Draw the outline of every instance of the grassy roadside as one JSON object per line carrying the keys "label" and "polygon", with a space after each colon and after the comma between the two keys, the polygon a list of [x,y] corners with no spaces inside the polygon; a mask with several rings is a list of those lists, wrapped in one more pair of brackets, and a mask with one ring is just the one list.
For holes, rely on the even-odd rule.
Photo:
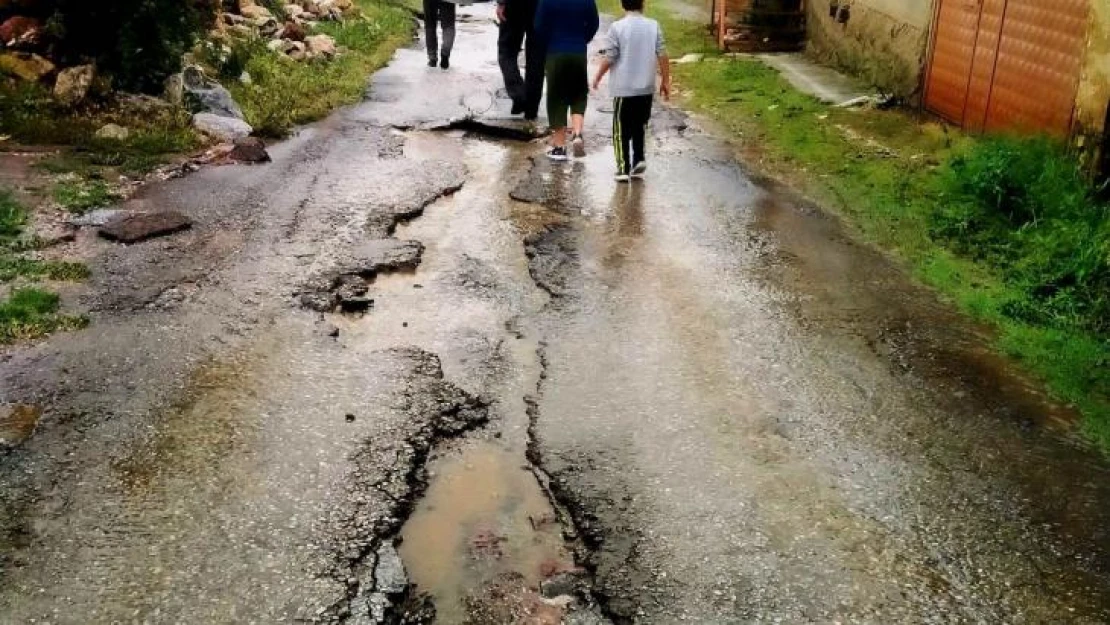
{"label": "grassy roadside", "polygon": [[229,77],[237,77],[244,69],[252,77],[251,85],[231,81],[229,88],[242,107],[247,120],[259,134],[267,136],[283,136],[294,126],[319,119],[337,107],[355,102],[365,93],[368,76],[388,62],[396,49],[411,40],[413,28],[412,14],[399,5],[378,0],[356,0],[364,18],[341,23],[321,23],[316,32],[331,35],[346,52],[333,61],[304,63],[291,61],[267,50],[263,42],[258,41],[241,43],[233,53],[234,67],[217,68],[218,72]]}
{"label": "grassy roadside", "polygon": [[[56,147],[57,151],[35,161],[33,175],[25,183],[32,205],[79,214],[117,202],[121,198],[120,176],[138,178],[181,155],[198,150],[207,142],[193,130],[188,112],[151,99],[131,96],[71,109],[57,104],[50,91],[40,86],[6,82],[0,76],[0,150],[6,145]],[[364,16],[339,23],[322,23],[312,32],[332,35],[343,53],[333,60],[295,62],[266,48],[262,40],[235,42],[229,56],[208,67],[228,85],[258,134],[275,137],[283,136],[295,125],[321,119],[337,107],[357,101],[365,91],[369,75],[387,63],[396,49],[412,40],[412,12],[387,0],[355,0]],[[53,332],[85,326],[87,318],[59,313],[60,299],[45,282],[85,280],[89,270],[80,263],[40,260],[30,255],[43,244],[26,230],[30,210],[9,190],[0,188],[0,345],[44,336]],[[96,132],[109,123],[128,129],[125,137],[117,138],[98,137]],[[249,85],[238,80],[244,70],[253,77]]]}
{"label": "grassy roadside", "polygon": [[[1105,451],[1110,452],[1110,207],[1097,201],[1064,152],[1046,141],[968,137],[935,124],[923,123],[904,111],[837,110],[795,90],[774,71],[753,58],[719,56],[701,24],[679,19],[658,5],[649,4],[647,13],[662,22],[672,59],[691,52],[706,53],[703,62],[674,65],[674,75],[684,104],[713,118],[732,134],[757,167],[787,181],[835,212],[861,237],[897,255],[920,280],[933,287],[974,318],[996,328],[997,348],[1041,378],[1056,397],[1082,412],[1084,433]],[[617,0],[602,0],[602,11],[620,14]]]}
{"label": "grassy roadside", "polygon": [[[0,293],[7,293],[0,298],[0,345],[24,339],[37,338],[56,331],[82,327],[88,322],[84,317],[59,314],[60,301],[59,296],[38,286],[39,280],[81,280],[87,276],[87,270],[80,264],[29,259],[21,255],[36,244],[24,238],[24,227],[27,220],[26,211],[9,191],[0,189]],[[19,287],[6,288],[18,281]]]}

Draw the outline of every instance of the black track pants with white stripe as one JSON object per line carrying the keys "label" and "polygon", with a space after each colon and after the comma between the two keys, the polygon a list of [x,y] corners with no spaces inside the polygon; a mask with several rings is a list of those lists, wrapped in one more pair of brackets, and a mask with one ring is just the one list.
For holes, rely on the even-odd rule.
{"label": "black track pants with white stripe", "polygon": [[635,165],[645,160],[645,132],[651,115],[653,95],[614,98],[613,127],[613,145],[619,174],[629,174]]}

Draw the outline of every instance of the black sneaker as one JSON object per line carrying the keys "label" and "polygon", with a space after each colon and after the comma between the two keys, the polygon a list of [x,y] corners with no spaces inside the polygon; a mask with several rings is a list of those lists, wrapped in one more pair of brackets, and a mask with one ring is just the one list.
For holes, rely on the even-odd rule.
{"label": "black sneaker", "polygon": [[440,68],[445,70],[450,68],[449,56],[443,56],[440,60]]}
{"label": "black sneaker", "polygon": [[642,179],[647,170],[647,166],[646,161],[640,161],[632,168],[631,173],[631,178],[638,178]]}
{"label": "black sneaker", "polygon": [[436,67],[438,63],[438,59],[434,57],[429,57],[428,62],[428,67],[434,68]]}
{"label": "black sneaker", "polygon": [[511,115],[516,115],[521,114],[525,112],[525,108],[524,104],[518,101],[514,100],[512,104]]}
{"label": "black sneaker", "polygon": [[567,152],[565,147],[553,147],[548,150],[547,155],[548,158],[554,161],[564,161],[568,160]]}
{"label": "black sneaker", "polygon": [[573,149],[573,153],[576,158],[582,158],[586,156],[585,146],[583,137],[579,134],[574,134],[571,140],[571,144]]}

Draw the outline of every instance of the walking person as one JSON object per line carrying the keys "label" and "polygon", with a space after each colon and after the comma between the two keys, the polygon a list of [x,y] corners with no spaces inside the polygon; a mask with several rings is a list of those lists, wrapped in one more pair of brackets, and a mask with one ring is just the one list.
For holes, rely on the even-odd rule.
{"label": "walking person", "polygon": [[[450,56],[453,48],[456,32],[456,4],[445,0],[423,0],[423,4],[425,23],[426,45],[428,57],[428,66],[433,68],[437,66],[445,70],[450,67]],[[437,36],[437,26],[441,28],[443,37],[441,48]]]}
{"label": "walking person", "polygon": [[670,67],[662,31],[658,23],[642,14],[644,0],[621,0],[625,16],[611,24],[606,35],[604,57],[591,86],[596,90],[606,73],[610,75],[609,88],[614,101],[613,126],[613,145],[617,165],[616,180],[624,182],[643,177],[647,170],[645,136],[652,109],[657,73],[661,75],[659,93],[666,101],[670,94]]}
{"label": "walking person", "polygon": [[[531,121],[536,119],[543,91],[545,54],[542,43],[536,35],[534,28],[537,5],[537,0],[498,0],[496,9],[499,27],[498,42],[498,60],[506,90],[512,102],[511,115],[523,114],[525,119]],[[525,53],[525,72],[522,78],[519,65],[519,57],[523,45]]]}
{"label": "walking person", "polygon": [[599,16],[595,0],[540,0],[536,16],[535,31],[543,42],[546,49],[547,111],[552,132],[551,146],[547,154],[553,160],[567,160],[567,131],[569,111],[571,133],[570,140],[575,156],[580,157],[586,155],[582,134],[589,90],[587,70],[587,46],[599,29]]}

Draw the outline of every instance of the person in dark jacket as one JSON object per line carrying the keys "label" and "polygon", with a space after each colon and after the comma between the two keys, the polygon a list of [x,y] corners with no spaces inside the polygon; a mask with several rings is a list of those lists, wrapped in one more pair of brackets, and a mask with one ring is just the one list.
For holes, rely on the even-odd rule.
{"label": "person in dark jacket", "polygon": [[[445,0],[423,0],[423,6],[425,17],[425,26],[426,44],[429,67],[436,67],[437,62],[442,69],[448,69],[450,65],[450,58],[456,34],[456,4]],[[441,27],[443,35],[442,47],[440,49],[437,34],[437,24]]]}
{"label": "person in dark jacket", "polygon": [[571,141],[575,156],[581,157],[585,155],[582,133],[589,89],[587,71],[587,46],[599,29],[599,16],[595,0],[540,0],[536,14],[535,31],[544,44],[546,52],[547,110],[552,133],[551,147],[547,155],[554,160],[567,160],[567,116],[570,111]]}
{"label": "person in dark jacket", "polygon": [[[545,54],[541,43],[534,33],[534,25],[537,0],[497,0],[497,14],[499,25],[498,48],[498,59],[507,92],[512,102],[512,115],[523,114],[526,120],[536,120],[543,90]],[[522,46],[525,50],[525,71],[523,79],[519,67],[519,57]]]}

